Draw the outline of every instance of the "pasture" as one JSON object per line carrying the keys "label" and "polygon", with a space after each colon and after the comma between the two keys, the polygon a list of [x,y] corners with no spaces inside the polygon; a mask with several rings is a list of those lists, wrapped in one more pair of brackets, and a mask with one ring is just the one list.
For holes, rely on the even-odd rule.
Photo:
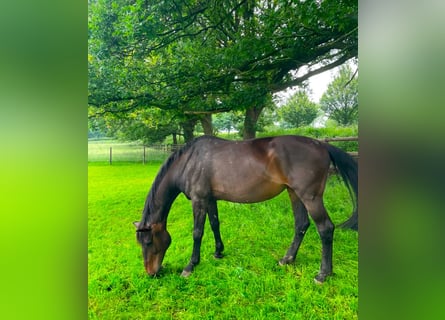
{"label": "pasture", "polygon": [[[168,229],[172,237],[172,243],[165,256],[163,273],[158,278],[151,278],[146,275],[143,265],[141,250],[135,239],[135,229],[132,222],[140,219],[146,195],[162,163],[139,164],[122,162],[111,166],[105,163],[88,163],[88,314],[90,319],[358,319],[358,236],[356,232],[336,229],[334,237],[334,252],[333,256],[334,274],[322,285],[316,285],[313,280],[319,269],[321,245],[314,223],[310,225],[294,265],[279,266],[278,261],[285,253],[293,237],[293,218],[288,197],[286,192],[269,201],[255,204],[238,204],[218,201],[222,238],[225,245],[224,258],[219,260],[213,258],[214,246],[213,236],[207,219],[201,252],[201,262],[189,278],[180,277],[181,270],[189,261],[192,249],[193,216],[190,202],[181,194],[175,201],[169,214]],[[348,191],[335,175],[329,178],[324,199],[327,210],[336,225],[348,218],[352,209]]]}

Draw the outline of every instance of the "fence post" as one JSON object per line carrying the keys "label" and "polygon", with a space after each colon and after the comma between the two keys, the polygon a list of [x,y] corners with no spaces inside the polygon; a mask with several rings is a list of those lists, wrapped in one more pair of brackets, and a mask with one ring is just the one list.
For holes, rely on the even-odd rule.
{"label": "fence post", "polygon": [[112,163],[112,147],[110,147],[110,151],[109,160],[110,166]]}
{"label": "fence post", "polygon": [[146,156],[146,147],[144,144],[143,149],[143,163],[145,166]]}

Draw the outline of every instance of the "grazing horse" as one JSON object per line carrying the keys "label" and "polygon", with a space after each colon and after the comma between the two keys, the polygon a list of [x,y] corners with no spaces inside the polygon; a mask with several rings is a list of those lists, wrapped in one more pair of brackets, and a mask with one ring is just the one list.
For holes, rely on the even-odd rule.
{"label": "grazing horse", "polygon": [[222,200],[240,203],[253,203],[268,200],[287,190],[291,201],[295,224],[295,236],[286,254],[279,262],[280,266],[294,262],[297,252],[310,223],[308,213],[316,225],[322,244],[321,267],[315,280],[321,284],[332,271],[332,253],[334,226],[323,204],[323,194],[331,162],[340,174],[350,193],[354,206],[353,215],[341,226],[358,230],[358,210],[357,206],[358,190],[357,163],[351,156],[336,147],[312,138],[288,135],[239,141],[231,141],[209,136],[199,137],[175,152],[165,161],[154,181],[146,199],[140,222],[134,222],[137,238],[142,247],[145,269],[149,275],[156,275],[160,269],[165,254],[171,242],[171,238],[166,228],[168,214],[173,202],[181,192],[192,202],[194,220],[193,241],[193,252],[189,263],[182,272],[182,276],[189,276],[200,260],[200,250],[206,216],[208,215],[215,240],[216,250],[214,256],[221,259],[224,247],[221,237],[217,206],[217,200]]}

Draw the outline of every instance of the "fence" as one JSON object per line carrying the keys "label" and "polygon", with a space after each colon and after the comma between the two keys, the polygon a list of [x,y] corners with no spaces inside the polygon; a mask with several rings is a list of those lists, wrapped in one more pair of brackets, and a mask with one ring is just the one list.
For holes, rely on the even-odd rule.
{"label": "fence", "polygon": [[[112,165],[115,162],[139,162],[144,164],[148,162],[162,162],[173,152],[183,146],[182,144],[175,145],[171,144],[161,144],[146,146],[135,143],[121,143],[110,140],[94,140],[88,142],[88,162],[107,162]],[[323,138],[318,140],[328,142],[353,142],[358,141],[358,137],[336,137],[334,138]],[[359,156],[357,151],[349,151],[348,153],[357,160]]]}
{"label": "fence", "polygon": [[[325,142],[348,142],[352,141],[353,142],[357,141],[358,143],[358,137],[331,137],[333,138],[328,138],[318,139]],[[348,151],[347,153],[351,155],[357,162],[359,158],[359,154],[358,151]]]}
{"label": "fence", "polygon": [[183,145],[161,144],[147,146],[135,143],[123,143],[107,140],[100,140],[96,141],[89,141],[88,146],[88,162],[107,162],[111,164],[118,162],[139,162],[145,164],[145,163],[154,161],[158,162],[163,161],[174,151]]}

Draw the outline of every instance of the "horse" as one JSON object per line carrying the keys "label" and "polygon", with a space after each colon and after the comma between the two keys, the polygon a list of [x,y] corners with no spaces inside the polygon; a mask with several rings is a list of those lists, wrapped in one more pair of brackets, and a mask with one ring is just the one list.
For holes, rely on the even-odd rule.
{"label": "horse", "polygon": [[332,274],[332,260],[334,225],[325,208],[323,201],[323,195],[331,164],[337,170],[348,189],[353,203],[353,212],[350,218],[339,226],[358,231],[358,164],[348,153],[325,142],[302,136],[287,135],[238,141],[232,141],[210,136],[202,136],[193,140],[170,155],[161,167],[146,198],[141,220],[133,223],[136,228],[136,238],[142,248],[145,269],[148,275],[157,276],[166,252],[171,242],[171,237],[167,230],[167,219],[172,204],[181,191],[191,202],[194,216],[193,247],[191,258],[183,270],[181,276],[188,277],[200,261],[200,250],[206,216],[208,215],[215,242],[214,258],[223,258],[224,245],[221,238],[217,204],[218,200],[240,203],[252,203],[261,202],[272,198],[287,190],[291,202],[294,219],[294,238],[284,257],[279,261],[280,265],[293,263],[301,243],[310,224],[309,215],[315,223],[322,245],[322,252],[320,269],[314,280],[318,283],[323,283],[328,276]]}

